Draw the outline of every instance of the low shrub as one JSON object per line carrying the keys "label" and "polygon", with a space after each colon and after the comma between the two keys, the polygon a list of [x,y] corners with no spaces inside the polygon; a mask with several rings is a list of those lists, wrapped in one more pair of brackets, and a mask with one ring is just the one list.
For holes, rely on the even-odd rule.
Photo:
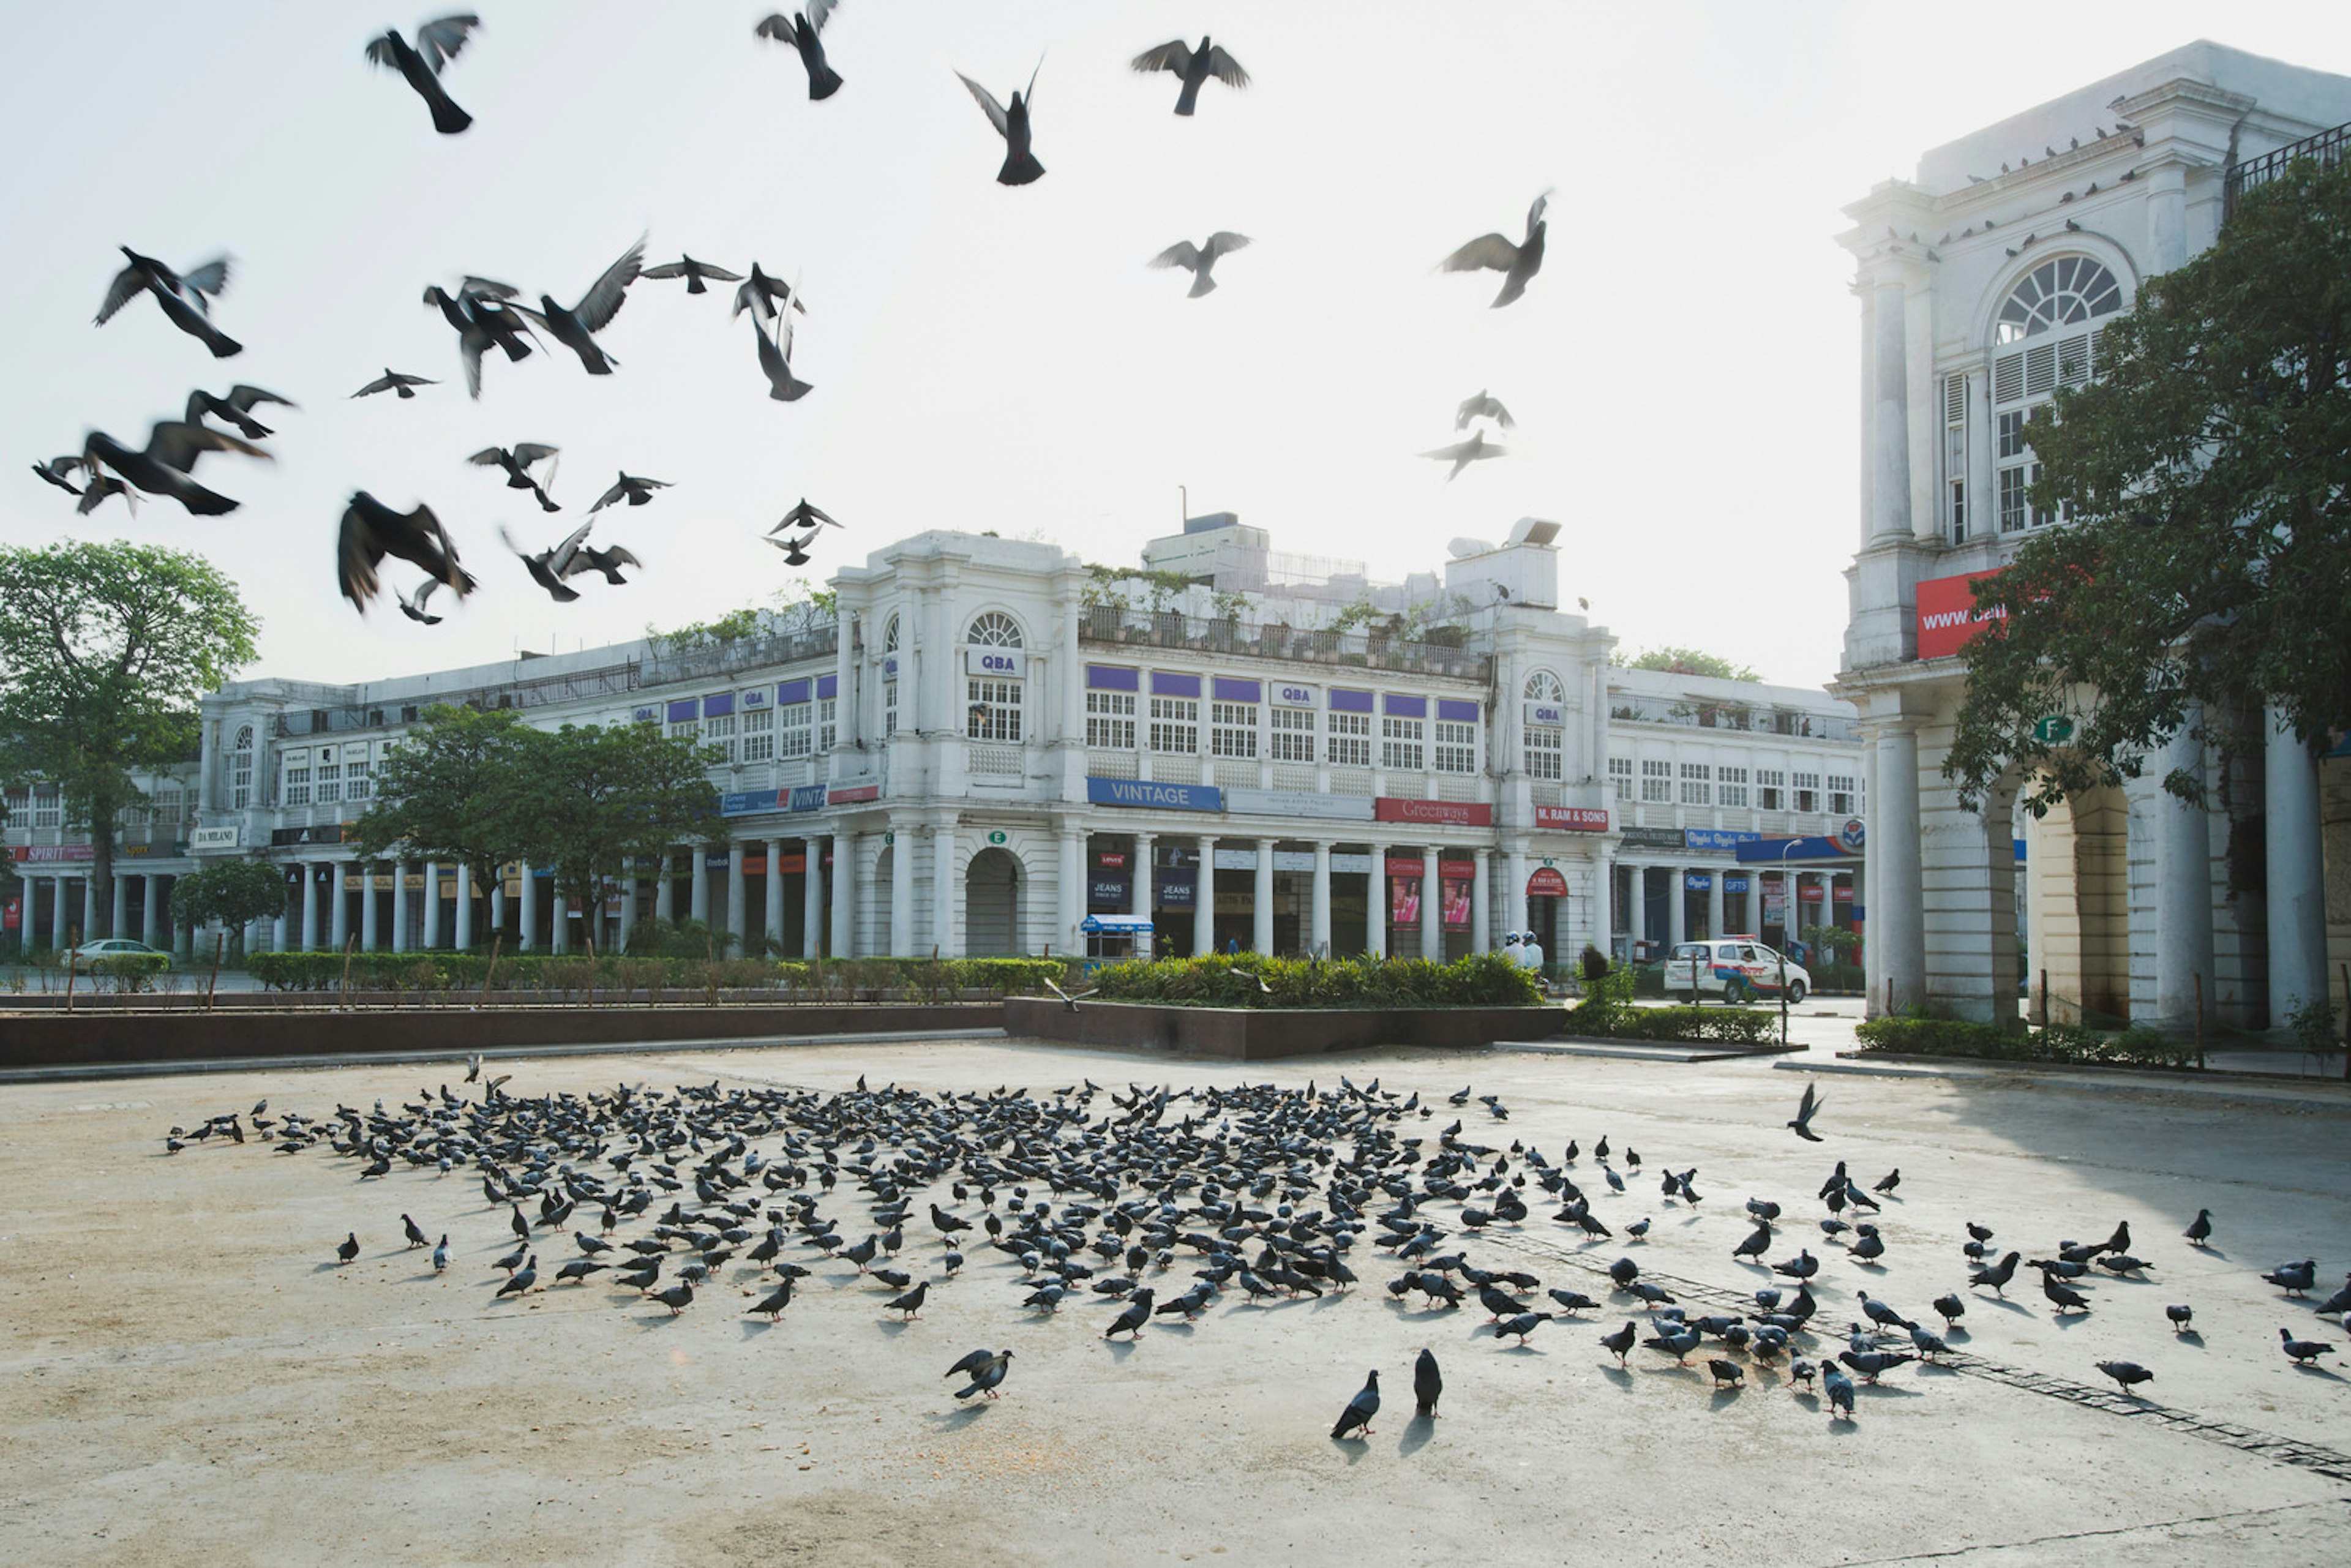
{"label": "low shrub", "polygon": [[1635,1007],[1637,976],[1619,967],[1592,983],[1583,1000],[1567,1012],[1564,1033],[1597,1038],[1635,1040],[1663,1042],[1760,1044],[1776,1041],[1780,1026],[1778,1009],[1712,1006]]}
{"label": "low shrub", "polygon": [[568,998],[586,996],[591,973],[598,992],[642,993],[657,1001],[679,990],[713,1001],[720,991],[774,990],[804,1000],[914,996],[946,998],[975,991],[993,997],[1040,992],[1046,977],[1060,982],[1071,972],[1067,959],[993,957],[943,960],[893,957],[813,961],[691,956],[653,956],[599,954],[592,963],[584,954],[501,954],[493,977],[487,954],[446,952],[350,955],[329,951],[259,953],[249,956],[246,969],[268,989],[291,992],[333,990],[346,982],[352,990],[477,992],[487,979],[492,991],[539,992]]}
{"label": "low shrub", "polygon": [[2196,1044],[2141,1027],[2111,1033],[2073,1025],[2054,1024],[2036,1029],[1915,1017],[1890,1017],[1866,1020],[1856,1026],[1855,1035],[1865,1051],[1955,1056],[1982,1060],[2194,1069],[2199,1065]]}
{"label": "low shrub", "polygon": [[157,990],[159,978],[170,968],[171,960],[168,955],[159,954],[113,954],[86,961],[80,971],[94,990],[130,993]]}
{"label": "low shrub", "polygon": [[1447,963],[1420,959],[1386,959],[1369,956],[1322,961],[1255,955],[1217,955],[1104,966],[1091,977],[1104,999],[1171,1005],[1257,1009],[1490,1007],[1537,1006],[1543,1001],[1536,977],[1502,954],[1487,952]]}

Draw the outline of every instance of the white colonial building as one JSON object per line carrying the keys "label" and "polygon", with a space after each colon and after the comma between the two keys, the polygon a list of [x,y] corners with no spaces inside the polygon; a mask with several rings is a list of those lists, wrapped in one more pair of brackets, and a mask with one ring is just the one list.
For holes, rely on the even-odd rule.
{"label": "white colonial building", "polygon": [[[1922,1004],[1972,1019],[2011,1019],[2025,988],[2055,1017],[2191,1026],[2199,1015],[2241,1029],[2282,1022],[2304,1001],[2326,996],[2329,898],[2343,945],[2346,762],[2317,759],[2262,713],[2202,715],[2204,729],[2234,739],[2210,747],[2184,734],[2126,788],[2100,789],[2037,821],[2018,813],[2012,776],[1980,812],[1963,810],[1941,773],[1964,684],[1957,649],[1970,632],[1969,581],[2004,564],[2032,530],[2063,522],[2030,506],[2034,427],[2056,390],[2096,376],[2105,326],[2132,308],[2147,281],[2213,245],[2238,194],[2296,156],[2340,157],[2351,117],[2351,80],[2197,42],[1925,153],[1914,179],[1888,181],[1847,209],[1862,322],[1861,548],[1850,570],[1851,620],[1837,691],[1859,708],[1873,816],[1865,895],[1872,1006]],[[2183,805],[2158,787],[2173,768],[2207,780],[2217,806],[2210,813]]]}
{"label": "white colonial building", "polygon": [[[725,835],[643,867],[595,913],[599,947],[621,943],[639,919],[688,915],[785,954],[976,956],[1085,951],[1089,915],[1148,919],[1158,949],[1461,955],[1531,928],[1553,960],[1715,932],[1850,919],[1854,848],[1836,834],[1863,810],[1852,709],[1814,691],[1624,670],[1609,663],[1614,638],[1559,605],[1556,525],[1523,520],[1502,543],[1457,539],[1443,570],[1378,585],[1357,566],[1276,556],[1264,532],[1217,513],[1148,547],[1144,573],[1104,572],[1050,545],[938,530],[899,540],[833,576],[831,609],[771,618],[757,635],[692,648],[654,641],[341,686],[269,678],[235,684],[204,700],[204,747],[160,861],[118,863],[133,931],[175,873],[213,855],[262,855],[287,868],[287,910],[253,945],[373,951],[486,946],[497,931],[510,951],[576,949],[589,934],[530,868],[362,863],[342,846],[344,826],[367,809],[385,754],[434,703],[520,711],[531,725],[650,723],[720,747]],[[9,843],[32,877],[26,929],[47,942],[89,927],[86,854],[29,798]]]}

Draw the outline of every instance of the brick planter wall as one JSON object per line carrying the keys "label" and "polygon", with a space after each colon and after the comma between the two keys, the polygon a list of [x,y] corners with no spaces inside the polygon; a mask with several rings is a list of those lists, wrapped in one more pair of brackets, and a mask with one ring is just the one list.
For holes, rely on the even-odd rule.
{"label": "brick planter wall", "polygon": [[1186,1054],[1249,1061],[1398,1046],[1461,1050],[1508,1040],[1541,1040],[1558,1034],[1563,1015],[1558,1008],[1464,1008],[1405,1009],[1215,1009],[1088,1001],[1072,1012],[1057,1000],[1013,998],[1004,1002],[1004,1028],[1013,1037],[1123,1048],[1164,1048]]}

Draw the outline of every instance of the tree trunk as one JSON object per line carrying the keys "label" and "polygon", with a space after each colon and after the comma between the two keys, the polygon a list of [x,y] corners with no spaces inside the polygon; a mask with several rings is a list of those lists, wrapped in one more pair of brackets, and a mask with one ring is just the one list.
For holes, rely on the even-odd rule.
{"label": "tree trunk", "polygon": [[112,936],[112,892],[115,821],[113,812],[94,807],[89,814],[91,821],[89,829],[93,847],[91,918],[82,939],[86,942]]}

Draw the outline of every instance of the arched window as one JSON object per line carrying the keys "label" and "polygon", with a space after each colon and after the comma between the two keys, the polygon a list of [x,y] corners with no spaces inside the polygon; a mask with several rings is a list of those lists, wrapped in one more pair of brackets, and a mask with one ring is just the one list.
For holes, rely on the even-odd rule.
{"label": "arched window", "polygon": [[[984,671],[977,662],[967,664],[967,737],[973,740],[1018,743],[1022,737],[1021,716],[1024,679],[1019,656],[1006,654],[987,662],[992,667]],[[970,648],[1020,649],[1023,639],[1019,624],[1008,614],[991,610],[974,618],[967,631],[966,643]]]}
{"label": "arched window", "polygon": [[251,805],[255,746],[255,732],[252,725],[239,727],[235,735],[231,759],[231,802],[233,810],[246,810]]}
{"label": "arched window", "polygon": [[900,617],[893,612],[885,622],[883,640],[883,660],[882,687],[883,700],[882,737],[885,740],[893,736],[897,727],[899,685],[895,658],[900,647]]}
{"label": "arched window", "polygon": [[[2030,426],[2060,388],[2083,386],[2100,373],[2104,327],[2098,323],[2125,308],[2122,286],[2107,267],[2089,256],[2069,255],[2044,262],[2018,280],[1998,313],[1994,331],[1996,352],[1991,366],[1995,516],[1999,533],[2016,533],[2059,520],[2054,510],[2032,506],[2029,493],[2042,468],[2031,445]],[[1947,468],[1956,469],[1965,462],[1964,404],[1953,376],[1945,379]],[[1954,538],[1970,532],[1966,509],[1954,494],[1949,519]]]}
{"label": "arched window", "polygon": [[883,643],[883,650],[885,653],[898,651],[900,644],[900,618],[894,613],[890,616],[885,623]]}
{"label": "arched window", "polygon": [[1554,674],[1540,670],[1531,674],[1524,685],[1525,701],[1522,752],[1524,771],[1532,779],[1553,781],[1562,779],[1562,746],[1565,717],[1564,688]]}

